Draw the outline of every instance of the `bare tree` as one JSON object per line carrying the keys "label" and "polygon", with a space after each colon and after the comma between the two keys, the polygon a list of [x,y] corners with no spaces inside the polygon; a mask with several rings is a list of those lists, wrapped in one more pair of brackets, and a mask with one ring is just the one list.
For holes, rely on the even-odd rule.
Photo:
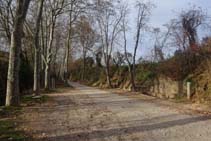
{"label": "bare tree", "polygon": [[6,106],[17,105],[19,104],[19,75],[20,59],[20,55],[22,43],[23,31],[23,27],[30,1],[31,0],[17,0],[17,9],[16,9],[14,25],[13,30],[11,37],[10,51],[9,62],[8,74],[7,83],[6,103]]}
{"label": "bare tree", "polygon": [[68,15],[68,30],[65,49],[65,55],[63,67],[64,67],[64,80],[66,84],[69,77],[69,64],[71,56],[70,57],[71,51],[72,50],[73,50],[72,41],[75,37],[74,30],[73,31],[74,25],[75,24],[76,24],[79,17],[80,16],[86,11],[87,1],[88,0],[70,0],[68,4],[69,4],[67,8],[66,7],[66,11]]}
{"label": "bare tree", "polygon": [[11,0],[3,0],[5,1],[0,1],[0,24],[2,29],[0,30],[3,30],[5,33],[7,41],[8,42],[10,43],[11,39],[11,28],[13,25],[14,18],[12,8],[13,10],[13,1]]}
{"label": "bare tree", "polygon": [[113,61],[115,65],[119,68],[121,66],[125,63],[125,54],[123,54],[119,51],[118,51],[114,53],[113,56]]}
{"label": "bare tree", "polygon": [[79,36],[79,39],[81,47],[83,60],[83,68],[82,75],[82,79],[83,81],[85,76],[86,62],[86,58],[89,51],[92,51],[92,47],[93,48],[96,41],[95,31],[92,28],[88,20],[85,16],[82,16],[80,21],[79,22],[78,26],[75,28],[79,31],[77,31]]}
{"label": "bare tree", "polygon": [[97,1],[96,6],[97,4],[96,10],[97,12],[96,16],[98,25],[100,32],[100,38],[102,46],[103,59],[105,64],[105,69],[107,80],[107,85],[110,87],[112,87],[110,69],[110,65],[112,53],[116,41],[121,31],[121,28],[120,23],[123,17],[123,14],[121,9],[117,8],[115,4],[116,4],[115,1]]}
{"label": "bare tree", "polygon": [[189,44],[188,43],[187,36],[184,34],[182,26],[181,27],[180,22],[177,21],[179,20],[173,19],[170,22],[170,23],[172,26],[172,30],[170,35],[171,35],[170,37],[172,41],[172,46],[175,46],[179,48],[179,50],[183,50],[184,51],[188,48]]}
{"label": "bare tree", "polygon": [[36,21],[35,33],[34,38],[35,49],[34,56],[34,89],[35,95],[39,95],[40,87],[40,59],[41,58],[40,53],[40,49],[41,49],[40,45],[40,41],[39,37],[41,24],[42,14],[43,10],[44,0],[39,0],[39,6],[38,13]]}
{"label": "bare tree", "polygon": [[54,37],[54,33],[58,16],[62,14],[63,12],[64,7],[66,7],[67,6],[65,2],[65,0],[60,0],[58,1],[54,0],[49,0],[48,3],[50,15],[49,20],[49,27],[50,25],[49,31],[50,29],[49,34],[48,44],[47,47],[46,52],[42,57],[43,61],[44,59],[45,69],[45,89],[48,90],[50,89],[50,67],[52,59],[53,54],[52,53],[52,48]]}
{"label": "bare tree", "polygon": [[154,27],[153,32],[155,35],[154,51],[154,59],[155,63],[156,61],[160,62],[158,61],[164,61],[165,57],[164,56],[163,50],[165,47],[166,49],[169,44],[168,41],[169,41],[172,30],[172,25],[166,24],[165,26],[167,30],[163,32],[159,29],[161,28],[155,28]]}
{"label": "bare tree", "polygon": [[187,50],[196,51],[198,47],[198,34],[197,32],[199,28],[200,27],[209,25],[206,20],[207,18],[206,14],[204,14],[203,10],[200,8],[198,8],[192,7],[191,10],[182,11],[178,19],[171,20],[172,29],[171,34],[172,38],[173,37],[175,45],[177,45],[182,50]]}
{"label": "bare tree", "polygon": [[197,28],[202,25],[205,20],[205,14],[203,14],[203,11],[199,8],[200,9],[195,9],[194,7],[194,9],[186,11],[183,11],[180,16],[181,18],[181,22],[183,30],[185,36],[187,36],[191,50],[195,50],[197,47]]}
{"label": "bare tree", "polygon": [[136,57],[138,46],[139,48],[140,40],[142,39],[141,34],[142,31],[147,27],[146,24],[148,20],[151,13],[152,12],[150,12],[153,5],[150,3],[145,3],[141,1],[137,1],[135,8],[137,8],[137,19],[136,24],[137,24],[136,28],[136,32],[135,41],[134,50],[132,58],[132,60],[131,62],[128,56],[127,45],[127,36],[126,31],[127,33],[127,27],[126,29],[127,23],[126,16],[127,11],[124,12],[124,18],[122,26],[123,26],[124,44],[124,46],[125,54],[129,69],[131,80],[132,90],[135,91],[136,89],[135,79],[136,69]]}

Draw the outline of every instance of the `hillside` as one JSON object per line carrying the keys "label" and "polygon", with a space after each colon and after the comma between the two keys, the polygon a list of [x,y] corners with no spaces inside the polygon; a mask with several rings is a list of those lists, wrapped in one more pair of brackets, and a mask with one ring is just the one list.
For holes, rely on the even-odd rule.
{"label": "hillside", "polygon": [[[154,96],[162,98],[168,98],[172,99],[177,98],[185,98],[187,90],[186,88],[187,82],[191,82],[192,102],[199,102],[211,101],[210,96],[211,80],[208,78],[211,78],[211,58],[208,56],[211,56],[209,52],[200,51],[196,54],[187,52],[182,54],[176,55],[164,61],[157,63],[149,62],[145,62],[137,64],[136,75],[136,81],[137,91],[141,92],[145,94]],[[99,87],[104,88],[108,87],[106,80],[106,76],[103,69],[92,64],[87,64],[86,70],[90,73],[85,74],[85,79],[81,81],[80,76],[82,75],[82,71],[80,71],[81,66],[80,61],[75,61],[78,63],[72,68],[70,68],[73,75],[71,75],[71,80],[75,81],[79,81],[86,84]],[[126,90],[131,90],[130,77],[127,66],[121,66],[117,67],[112,65],[111,70],[112,74],[111,75],[112,84],[114,88],[120,88]],[[94,69],[96,71],[90,71]]]}

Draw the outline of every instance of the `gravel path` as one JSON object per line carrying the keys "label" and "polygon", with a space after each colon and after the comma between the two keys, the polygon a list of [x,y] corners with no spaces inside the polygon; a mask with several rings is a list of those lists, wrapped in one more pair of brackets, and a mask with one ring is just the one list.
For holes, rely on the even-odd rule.
{"label": "gravel path", "polygon": [[39,106],[26,108],[23,115],[21,116],[22,122],[20,127],[28,132],[38,141],[211,141],[211,117],[197,114],[185,114],[180,112],[175,108],[164,106],[150,99],[138,99],[127,96],[117,95],[110,92],[84,86],[76,83],[71,84],[77,89],[62,93],[49,95],[54,99],[55,103],[49,103]]}

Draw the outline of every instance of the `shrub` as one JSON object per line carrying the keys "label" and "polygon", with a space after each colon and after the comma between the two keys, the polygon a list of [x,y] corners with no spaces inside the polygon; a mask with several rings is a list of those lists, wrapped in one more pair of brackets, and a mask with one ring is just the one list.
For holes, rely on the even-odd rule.
{"label": "shrub", "polygon": [[[33,72],[32,68],[26,60],[22,58],[21,60],[20,71],[19,78],[19,82],[20,92],[22,93],[27,90],[32,89],[33,85]],[[0,78],[0,105],[4,105],[5,104],[6,92],[7,75],[8,67],[8,62],[2,61],[0,59],[0,75],[1,73]]]}
{"label": "shrub", "polygon": [[4,105],[5,104],[5,100],[6,96],[5,97],[6,90],[7,76],[8,63],[6,62],[4,62],[0,60],[0,69],[1,67],[0,72],[0,105]]}

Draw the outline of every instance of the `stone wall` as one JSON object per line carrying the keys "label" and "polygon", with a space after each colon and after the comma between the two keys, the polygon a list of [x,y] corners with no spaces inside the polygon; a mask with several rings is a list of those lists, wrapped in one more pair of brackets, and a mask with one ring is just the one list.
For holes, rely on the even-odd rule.
{"label": "stone wall", "polygon": [[165,76],[159,76],[158,78],[154,79],[152,86],[151,85],[149,92],[150,90],[149,94],[157,97],[164,98],[170,98],[170,99],[174,98],[178,95],[183,95],[185,93],[185,89],[186,89],[184,84],[183,81],[176,81],[172,80],[169,78]]}

